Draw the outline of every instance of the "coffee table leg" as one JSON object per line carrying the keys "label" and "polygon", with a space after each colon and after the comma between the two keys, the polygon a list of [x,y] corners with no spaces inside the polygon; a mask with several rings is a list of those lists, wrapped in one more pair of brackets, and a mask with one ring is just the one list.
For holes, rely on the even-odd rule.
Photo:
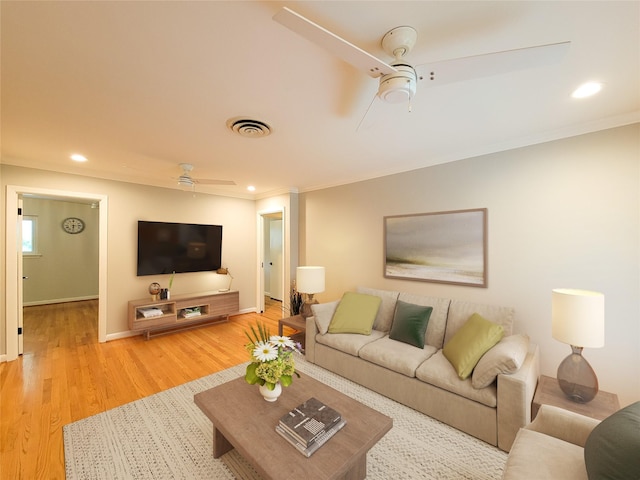
{"label": "coffee table leg", "polygon": [[213,428],[213,457],[218,458],[232,449],[233,449],[233,446],[215,426]]}
{"label": "coffee table leg", "polygon": [[343,480],[364,480],[366,477],[366,453],[360,457],[349,471],[344,475]]}

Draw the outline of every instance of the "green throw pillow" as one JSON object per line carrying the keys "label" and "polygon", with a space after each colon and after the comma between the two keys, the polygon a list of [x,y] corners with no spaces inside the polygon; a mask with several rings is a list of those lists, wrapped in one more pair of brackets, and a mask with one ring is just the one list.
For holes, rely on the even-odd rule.
{"label": "green throw pillow", "polygon": [[423,349],[425,342],[425,334],[433,307],[412,304],[398,300],[397,302],[391,330],[389,334],[389,338]]}
{"label": "green throw pillow", "polygon": [[381,298],[376,296],[352,292],[346,292],[340,301],[331,320],[328,330],[329,333],[352,333],[370,335],[377,313],[381,303]]}
{"label": "green throw pillow", "polygon": [[474,368],[482,356],[490,349],[501,340],[504,334],[504,330],[502,326],[487,320],[475,312],[443,348],[443,353],[455,369],[460,379],[464,380],[470,376]]}
{"label": "green throw pillow", "polygon": [[585,464],[589,480],[609,480],[640,479],[640,402],[636,402],[622,409],[605,419],[593,429],[586,441],[584,451]]}

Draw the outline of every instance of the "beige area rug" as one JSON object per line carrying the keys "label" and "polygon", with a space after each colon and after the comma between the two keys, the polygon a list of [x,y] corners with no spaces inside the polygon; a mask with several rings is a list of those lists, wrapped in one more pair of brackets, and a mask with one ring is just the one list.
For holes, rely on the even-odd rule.
{"label": "beige area rug", "polygon": [[[65,467],[67,479],[261,479],[252,467],[234,450],[217,459],[212,458],[212,424],[192,401],[195,394],[243,375],[246,363],[64,426]],[[483,480],[500,479],[507,454],[498,449],[433,419],[301,359],[297,359],[296,363],[299,370],[377,410],[393,418],[395,426],[369,452],[367,459],[367,479],[385,480],[393,478],[410,479],[456,479]]]}

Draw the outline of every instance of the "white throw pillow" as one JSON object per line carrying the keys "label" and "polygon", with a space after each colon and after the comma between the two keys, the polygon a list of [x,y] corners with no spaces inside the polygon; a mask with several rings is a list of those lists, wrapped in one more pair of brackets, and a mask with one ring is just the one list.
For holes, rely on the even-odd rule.
{"label": "white throw pillow", "polygon": [[327,332],[335,311],[340,301],[339,300],[331,302],[316,304],[312,304],[311,308],[319,333],[323,335],[327,333]]}
{"label": "white throw pillow", "polygon": [[472,386],[477,389],[485,388],[494,382],[498,374],[507,374],[516,372],[522,365],[527,354],[529,346],[529,337],[524,334],[517,334],[504,337],[493,347],[482,356],[475,367],[472,374]]}

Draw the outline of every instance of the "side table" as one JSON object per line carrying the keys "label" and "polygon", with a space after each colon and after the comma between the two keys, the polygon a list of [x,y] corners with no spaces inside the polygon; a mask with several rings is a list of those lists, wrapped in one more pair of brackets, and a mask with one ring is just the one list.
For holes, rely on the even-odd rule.
{"label": "side table", "polygon": [[587,403],[581,403],[575,402],[567,398],[560,388],[556,378],[541,375],[537,387],[532,404],[532,421],[536,416],[541,404],[546,404],[558,407],[596,419],[602,420],[614,413],[620,409],[619,401],[617,395],[609,392],[599,391],[594,399]]}
{"label": "side table", "polygon": [[300,315],[294,315],[294,316],[283,318],[278,321],[278,335],[281,336],[283,335],[283,327],[286,326],[296,330],[295,334],[291,335],[291,338],[301,344],[304,353],[305,343],[306,322],[304,318]]}

